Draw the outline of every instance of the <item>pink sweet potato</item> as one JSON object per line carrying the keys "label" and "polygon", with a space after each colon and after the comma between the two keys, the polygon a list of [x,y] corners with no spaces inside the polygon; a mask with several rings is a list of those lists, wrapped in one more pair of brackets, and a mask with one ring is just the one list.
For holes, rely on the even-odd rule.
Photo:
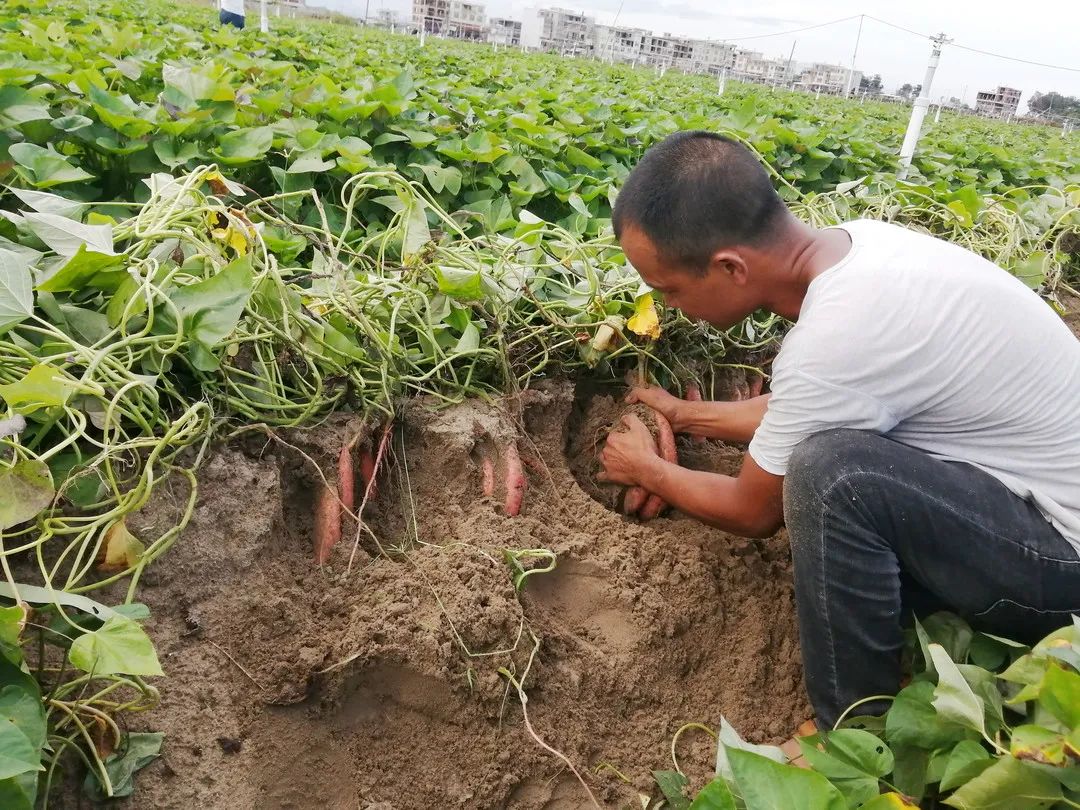
{"label": "pink sweet potato", "polygon": [[342,506],[346,512],[352,513],[355,505],[355,479],[353,459],[349,446],[345,445],[341,448],[338,461],[338,478],[339,496]]}
{"label": "pink sweet potato", "polygon": [[524,494],[527,484],[519,452],[515,442],[511,441],[507,445],[505,453],[506,481],[505,514],[512,517],[517,516],[520,512]]}
{"label": "pink sweet potato", "polygon": [[640,509],[644,506],[649,496],[648,492],[641,487],[637,486],[627,488],[624,496],[623,507],[624,514],[629,515],[637,514]]}
{"label": "pink sweet potato", "polygon": [[328,561],[331,551],[341,538],[341,502],[336,492],[328,487],[320,486],[316,495],[314,514],[314,527],[313,531],[315,558],[317,564],[322,565]]}
{"label": "pink sweet potato", "polygon": [[[677,464],[678,460],[674,434],[668,420],[661,413],[655,413],[654,417],[657,430],[657,440],[660,456],[666,461]],[[666,508],[667,504],[657,494],[650,494],[639,514],[640,518],[644,521],[650,520],[656,517]]]}
{"label": "pink sweet potato", "polygon": [[484,496],[489,497],[493,496],[495,488],[495,473],[493,460],[489,457],[485,456],[482,461],[482,487]]}

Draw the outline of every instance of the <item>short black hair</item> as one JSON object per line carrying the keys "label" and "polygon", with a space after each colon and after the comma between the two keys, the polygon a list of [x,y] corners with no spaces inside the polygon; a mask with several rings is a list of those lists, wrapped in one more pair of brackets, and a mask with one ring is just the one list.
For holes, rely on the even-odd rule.
{"label": "short black hair", "polygon": [[753,152],[738,141],[712,132],[699,130],[674,133],[649,149],[631,172],[617,196],[613,211],[613,225],[617,239],[628,225],[639,228],[657,248],[663,257],[694,273],[704,273],[711,257],[717,250],[738,244],[758,245],[774,232],[787,209],[772,184],[764,167]]}

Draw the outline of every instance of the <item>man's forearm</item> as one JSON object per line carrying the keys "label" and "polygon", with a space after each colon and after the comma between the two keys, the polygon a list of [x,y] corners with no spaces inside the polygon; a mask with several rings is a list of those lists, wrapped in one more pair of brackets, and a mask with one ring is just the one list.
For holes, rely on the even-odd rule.
{"label": "man's forearm", "polygon": [[654,493],[677,510],[729,533],[749,537],[769,536],[776,531],[776,527],[763,512],[736,495],[737,479],[730,476],[688,469],[654,456],[641,468],[639,483],[650,492]]}
{"label": "man's forearm", "polygon": [[771,394],[766,394],[752,399],[733,402],[705,401],[686,403],[682,408],[678,428],[679,432],[696,434],[723,441],[749,443],[762,420]]}

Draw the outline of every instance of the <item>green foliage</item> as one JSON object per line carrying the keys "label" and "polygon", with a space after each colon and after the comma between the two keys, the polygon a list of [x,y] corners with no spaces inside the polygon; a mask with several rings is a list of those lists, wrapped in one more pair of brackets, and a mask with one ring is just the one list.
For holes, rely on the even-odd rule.
{"label": "green foliage", "polygon": [[[908,183],[894,177],[905,112],[893,106],[851,103],[734,84],[718,99],[713,80],[482,48],[448,41],[417,41],[353,27],[278,20],[271,35],[221,29],[210,9],[159,1],[2,0],[0,24],[0,399],[26,426],[0,439],[0,525],[6,545],[41,561],[39,606],[29,631],[22,602],[0,607],[0,808],[34,808],[66,752],[76,749],[89,764],[88,790],[96,799],[129,794],[133,773],[158,753],[161,738],[123,732],[113,714],[150,709],[158,694],[143,678],[162,674],[134,595],[143,569],[165,553],[193,514],[199,447],[236,429],[313,424],[335,410],[390,416],[402,397],[424,395],[444,404],[480,394],[515,392],[549,375],[588,374],[614,381],[639,365],[672,389],[696,379],[706,391],[732,352],[773,348],[785,327],[779,318],[757,316],[723,334],[660,308],[657,339],[626,328],[644,291],[612,237],[609,218],[617,190],[645,149],[677,129],[721,130],[757,151],[797,215],[819,226],[862,215],[928,231],[977,251],[1049,296],[1079,268],[1073,248],[1080,225],[1080,149],[1051,131],[971,121],[929,127]],[[1015,647],[943,619],[925,628],[926,675],[899,695],[880,734],[849,730],[824,736],[811,756],[821,773],[792,773],[778,748],[748,745],[725,723],[717,765],[721,776],[691,803],[680,774],[658,775],[673,807],[784,807],[801,795],[829,810],[869,800],[884,779],[910,794],[1018,779],[983,742],[1005,734],[1004,707],[1031,700],[1041,707],[1010,740],[1025,779],[1061,772],[1074,752],[1075,651],[1059,646],[1026,660]],[[191,484],[180,519],[156,537],[136,537],[125,522],[170,474]],[[507,550],[515,587],[554,564],[549,551]],[[23,648],[67,656],[43,700]],[[111,612],[82,594],[126,582],[126,604]],[[979,667],[1008,665],[1009,704]],[[895,791],[871,799],[880,807],[898,806]]]}
{"label": "green foliage", "polygon": [[[941,612],[916,626],[914,658],[921,668],[892,702],[883,724],[873,725],[852,717],[837,728],[800,739],[801,752],[810,766],[808,770],[756,754],[732,732],[720,735],[717,778],[699,794],[690,807],[739,807],[751,810],[790,808],[862,808],[870,810],[949,806],[963,810],[1041,810],[1045,808],[1075,808],[1080,794],[1080,639],[1080,618],[1031,648],[974,631],[958,617]],[[662,790],[670,807],[684,807],[687,779],[677,772],[663,772]],[[972,662],[973,654],[984,655],[989,645],[1008,651],[993,672]],[[720,783],[732,794],[734,803],[725,805]],[[1006,724],[1002,704],[1010,707]]]}
{"label": "green foliage", "polygon": [[147,765],[159,756],[164,736],[160,733],[133,733],[126,734],[124,748],[119,752],[112,754],[104,760],[104,768],[108,778],[108,791],[99,776],[92,771],[88,773],[83,787],[86,794],[96,801],[105,801],[110,798],[131,796],[135,789],[134,776],[136,772]]}
{"label": "green foliage", "polygon": [[[392,168],[426,186],[445,210],[474,209],[490,230],[512,231],[523,208],[580,236],[602,233],[617,186],[646,148],[676,129],[721,129],[744,139],[762,154],[778,176],[804,194],[824,192],[864,178],[892,183],[907,110],[873,102],[864,105],[730,83],[724,97],[717,97],[713,78],[669,73],[659,80],[652,71],[490,49],[435,39],[421,49],[414,39],[351,27],[276,19],[271,34],[221,32],[210,10],[162,3],[99,3],[89,10],[73,0],[4,0],[0,38],[5,53],[24,54],[4,69],[0,108],[0,150],[12,158],[6,181],[86,199],[133,199],[151,172],[185,172],[209,161],[226,166],[259,195],[315,189],[329,200],[357,172]],[[1077,143],[1050,129],[947,119],[924,134],[912,179],[942,201],[958,189],[969,188],[973,196],[1044,184],[1058,189],[1080,181]],[[389,223],[388,212],[373,201],[363,205],[362,220],[376,227]],[[311,202],[297,199],[282,205],[303,222],[318,214]],[[961,222],[974,211],[963,201],[955,207]]]}

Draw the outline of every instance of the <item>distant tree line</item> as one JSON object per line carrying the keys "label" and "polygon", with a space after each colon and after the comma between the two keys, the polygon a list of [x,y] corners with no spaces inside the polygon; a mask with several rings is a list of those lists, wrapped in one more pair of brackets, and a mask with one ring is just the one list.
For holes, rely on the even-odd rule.
{"label": "distant tree line", "polygon": [[1073,117],[1080,116],[1080,97],[1068,96],[1052,91],[1047,93],[1035,92],[1026,103],[1031,114]]}

